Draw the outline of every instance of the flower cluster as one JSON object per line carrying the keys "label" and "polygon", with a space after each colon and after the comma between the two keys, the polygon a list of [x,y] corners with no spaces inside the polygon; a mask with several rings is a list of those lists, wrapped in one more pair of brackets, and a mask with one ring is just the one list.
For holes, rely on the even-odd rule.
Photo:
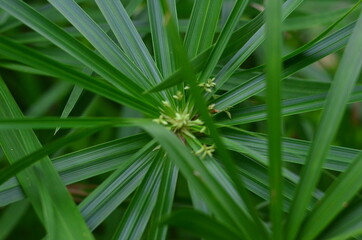
{"label": "flower cluster", "polygon": [[[172,131],[177,135],[183,140],[187,137],[191,137],[200,147],[200,149],[194,153],[202,159],[207,156],[211,156],[215,149],[214,145],[209,146],[201,143],[196,139],[195,134],[205,133],[207,129],[204,125],[204,122],[198,118],[198,115],[190,101],[188,101],[186,92],[178,91],[171,97],[176,100],[176,106],[172,105],[169,101],[166,100],[162,101],[162,105],[160,108],[160,116],[156,119],[153,120],[153,121],[166,127]],[[216,85],[214,81],[216,78],[210,78],[205,82],[198,85],[200,87],[207,93],[210,93]],[[215,109],[215,104],[211,104],[208,108],[211,113],[215,113],[219,112]],[[183,90],[188,90],[190,86],[185,86]]]}
{"label": "flower cluster", "polygon": [[177,109],[174,111],[168,101],[163,101],[164,108],[161,108],[161,114],[158,119],[154,119],[154,122],[161,124],[167,127],[178,135],[180,136],[185,135],[194,138],[193,132],[205,133],[206,128],[203,122],[198,117],[192,115],[192,107],[191,109],[187,103],[185,108],[181,110]]}
{"label": "flower cluster", "polygon": [[213,88],[217,85],[216,84],[214,81],[215,81],[215,78],[211,78],[206,81],[208,82],[200,83],[198,86],[202,87],[205,91],[211,93]]}

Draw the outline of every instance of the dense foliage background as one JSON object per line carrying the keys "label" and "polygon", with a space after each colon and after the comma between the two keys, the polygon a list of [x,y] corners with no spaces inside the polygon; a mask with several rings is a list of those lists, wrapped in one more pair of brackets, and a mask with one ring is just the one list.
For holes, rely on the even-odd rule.
{"label": "dense foliage background", "polygon": [[[207,0],[98,0],[94,1],[76,0],[0,0],[0,187],[0,239],[93,239],[171,239],[289,239],[359,239],[362,234],[362,204],[361,199],[362,171],[360,150],[362,146],[362,90],[360,69],[362,64],[362,23],[360,1],[344,0],[307,0],[269,1],[270,9],[264,16],[265,4],[261,1]],[[276,198],[270,201],[270,192],[275,193]],[[266,42],[262,39],[266,29]]]}

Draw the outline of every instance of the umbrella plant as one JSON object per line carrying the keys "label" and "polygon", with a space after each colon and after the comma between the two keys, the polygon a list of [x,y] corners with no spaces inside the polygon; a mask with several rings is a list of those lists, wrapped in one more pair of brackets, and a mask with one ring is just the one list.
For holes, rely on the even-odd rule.
{"label": "umbrella plant", "polygon": [[[29,206],[33,209],[47,239],[183,239],[195,236],[205,239],[350,239],[362,235],[362,210],[359,192],[362,186],[362,156],[359,150],[332,145],[344,115],[347,104],[362,101],[362,87],[358,81],[362,63],[362,18],[359,2],[339,1],[270,0],[264,3],[242,0],[203,0],[187,1],[165,0],[93,0],[56,0],[40,1],[0,0],[0,143],[3,161],[0,177],[0,206],[4,207],[0,220],[1,228],[0,238],[4,240],[22,219]],[[320,118],[312,137],[301,140],[288,134],[284,120],[287,116],[298,115],[319,111]],[[325,60],[328,56],[341,57],[331,76],[315,68],[315,63]],[[306,42],[292,43],[291,36],[301,30],[316,27],[320,30]],[[62,110],[51,115],[54,105]],[[26,82],[13,76],[19,76],[33,80]],[[266,131],[254,124],[266,124]],[[103,225],[108,229],[104,234],[99,230]],[[38,91],[39,99],[34,101],[34,92]],[[315,12],[323,6],[325,13]]]}

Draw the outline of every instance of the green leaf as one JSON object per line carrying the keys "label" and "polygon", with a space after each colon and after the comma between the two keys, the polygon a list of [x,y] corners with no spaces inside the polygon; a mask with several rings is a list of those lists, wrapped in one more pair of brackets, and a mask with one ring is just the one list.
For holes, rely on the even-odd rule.
{"label": "green leaf", "polygon": [[[120,71],[93,52],[56,25],[48,20],[26,4],[19,0],[15,0],[10,2],[5,0],[0,0],[0,7],[2,8],[27,25],[73,56],[90,68],[105,78],[109,82],[121,90],[134,96],[141,97],[139,94],[143,89],[138,85],[146,82],[140,81],[141,77],[137,76],[131,79],[126,76],[134,76],[128,72],[125,73]],[[115,49],[108,49],[109,45],[102,46],[110,42],[103,39],[104,41],[99,42],[100,45],[108,50],[110,54],[116,55],[119,51]],[[118,58],[113,61],[114,66],[129,66],[129,61],[121,61],[125,64],[119,64],[122,58]],[[75,15],[77,21],[72,22],[74,23],[82,24],[84,21],[78,21],[78,17],[83,20],[83,15],[81,11],[76,13],[80,15]],[[102,30],[96,29],[99,31],[91,33],[97,34]],[[136,68],[127,67],[128,70],[133,70]],[[93,30],[96,28],[87,28],[87,30]],[[136,85],[135,80],[140,80]],[[96,34],[93,39],[99,36]]]}
{"label": "green leaf", "polygon": [[[16,19],[11,17],[11,15],[4,11],[3,13],[4,17],[4,24],[1,24],[0,31],[1,32],[6,32],[16,28],[22,25],[22,22],[21,22]],[[54,15],[55,11],[54,9],[50,8],[49,9],[49,4],[45,4],[36,8],[37,11],[42,13],[45,15]],[[80,2],[82,1],[77,1]]]}
{"label": "green leaf", "polygon": [[[263,14],[261,13],[251,21],[241,27],[233,33],[223,53],[223,59],[224,59],[231,54],[235,53],[263,24]],[[166,79],[161,83],[155,86],[147,91],[150,92],[159,91],[176,85],[184,80],[181,78],[180,69]],[[200,72],[207,61],[215,45],[214,44],[204,51],[200,53],[195,57],[191,61],[190,59],[192,65],[195,72],[196,73]]]}
{"label": "green leaf", "polygon": [[[204,212],[206,214],[211,214],[210,210],[209,210],[207,205],[202,197],[190,181],[187,185],[188,187],[188,192],[189,192],[192,203],[193,208],[198,211]],[[186,138],[187,142],[192,149],[193,152],[197,152],[198,151],[200,147],[198,142],[193,139],[189,138]],[[207,161],[211,160],[209,159],[214,160],[211,158],[207,158]],[[205,165],[206,167],[209,165]]]}
{"label": "green leaf", "polygon": [[282,1],[277,0],[273,1],[268,1],[266,4],[265,18],[266,16],[265,35],[265,48],[267,92],[266,103],[267,101],[267,117],[269,164],[270,199],[270,214],[272,234],[272,239],[279,240],[283,240],[283,214],[282,210],[283,202],[283,189],[282,162],[283,164],[281,149],[282,124],[281,105],[281,94],[282,50],[282,29],[281,31],[282,16],[281,11]]}
{"label": "green leaf", "polygon": [[207,205],[200,195],[199,195],[197,191],[194,186],[190,183],[188,183],[188,189],[192,203],[192,205],[194,209],[205,213],[206,214],[211,214],[209,209],[208,209]]}
{"label": "green leaf", "polygon": [[75,141],[90,135],[96,132],[104,129],[104,127],[100,127],[98,128],[94,128],[90,130],[85,131],[75,132],[62,138],[56,140],[46,145],[42,148],[20,159],[14,163],[10,166],[0,171],[0,185],[13,176],[17,175],[20,172],[29,167],[46,156],[67,145]]}
{"label": "green leaf", "polygon": [[16,226],[24,216],[29,207],[29,202],[25,200],[17,203],[13,204],[5,209],[1,215],[0,220],[1,229],[0,234],[0,240],[4,240],[7,239],[8,235],[13,231]]}
{"label": "green leaf", "polygon": [[[172,74],[176,69],[177,65],[177,61],[173,56],[174,54],[171,45],[171,40],[168,35],[167,31],[164,24],[164,10],[160,1],[148,1],[147,5],[149,13],[149,19],[151,31],[152,45],[153,47],[154,57],[158,67],[164,78]],[[172,90],[166,91],[166,99],[172,104],[174,100],[172,96],[175,89],[170,89]],[[170,0],[168,1],[170,8],[174,9],[176,8],[176,4],[174,0]],[[163,78],[162,80],[161,85],[163,82]]]}
{"label": "green leaf", "polygon": [[[174,24],[175,30],[176,32],[180,32],[179,27],[179,23],[178,18],[179,20],[178,14],[178,10],[176,4],[176,0],[163,0],[162,3],[165,13],[168,12],[169,12],[170,16],[169,14],[170,19]],[[175,62],[177,67],[178,67],[178,62]],[[166,23],[165,25],[167,25]]]}
{"label": "green leaf", "polygon": [[349,10],[334,22],[330,26],[314,39],[308,43],[294,51],[286,56],[286,58],[290,58],[304,51],[309,48],[313,45],[321,40],[329,33],[339,24],[358,8],[358,7],[362,2],[361,0],[359,0],[356,4],[352,6]]}
{"label": "green leaf", "polygon": [[[314,62],[319,60],[324,57],[344,47],[353,29],[354,23],[353,23],[326,37],[322,40],[313,45],[294,56],[292,56],[288,59],[286,59],[283,63],[284,68],[282,73],[282,77],[284,78],[309,65]],[[223,110],[235,105],[251,97],[265,89],[265,74],[261,74],[251,79],[247,82],[240,85],[229,91],[217,99],[214,102],[219,110]]]}
{"label": "green leaf", "polygon": [[149,231],[147,234],[147,239],[166,239],[167,235],[167,226],[161,225],[160,222],[165,218],[163,217],[171,213],[177,181],[178,175],[178,169],[170,159],[164,158],[159,160],[165,160],[161,180],[158,197],[150,220]]}
{"label": "green leaf", "polygon": [[21,64],[11,63],[1,63],[0,65],[3,69],[4,68],[20,72],[28,73],[29,74],[33,74],[49,76],[50,75],[46,73],[37,69],[26,66]]}
{"label": "green leaf", "polygon": [[[221,71],[218,72],[219,77],[215,77],[218,83],[220,77],[223,76],[219,83],[216,87],[217,89],[221,88],[231,75],[238,69],[241,64],[262,42],[264,38],[263,35],[264,27],[262,27],[263,18],[263,14],[259,14],[250,24],[247,24],[234,33],[234,36],[230,39],[234,40],[228,45],[229,47],[225,49],[225,53],[230,54],[226,56],[228,56],[233,53],[235,55],[228,63],[229,65],[234,64],[232,69],[227,73],[227,67],[223,67]],[[180,71],[178,71],[165,80],[160,84],[148,90],[148,92],[153,92],[162,90],[166,88],[174,86],[184,80]],[[191,62],[195,73],[202,71],[208,60],[212,51],[215,46],[214,45],[200,54],[195,58]],[[287,0],[283,6],[282,12],[283,14],[283,18],[285,18],[299,6],[303,0]],[[234,63],[240,58],[239,62]],[[241,54],[245,54],[239,57]]]}
{"label": "green leaf", "polygon": [[[327,159],[323,166],[325,170],[326,169],[341,172],[345,171],[352,161],[352,159],[356,158],[360,151],[354,149],[335,146],[331,146],[328,154]],[[305,165],[305,159],[311,144],[311,142],[307,141],[289,138],[282,138],[283,152],[283,159],[285,162],[294,163],[301,165]],[[268,153],[267,146],[266,136],[265,135],[252,132],[250,136],[243,133],[239,133],[234,131],[228,131],[227,129],[223,130],[224,136],[235,141],[239,144],[244,145],[266,158]]]}
{"label": "green leaf", "polygon": [[[212,119],[209,114],[209,110],[203,97],[201,90],[197,84],[197,80],[182,44],[177,33],[172,21],[168,21],[167,25],[173,44],[174,51],[179,57],[181,64],[181,73],[190,87],[190,91],[191,99],[200,116],[210,133],[210,136],[213,138],[217,153],[223,156],[224,165],[227,171],[235,185],[238,192],[246,204],[248,212],[251,215],[252,219],[260,229],[264,230],[264,227],[261,222],[259,217],[258,217],[255,209],[249,198],[249,194],[246,190],[241,179],[237,176],[231,156],[227,149],[226,149],[217,129],[214,124]],[[237,1],[238,11],[242,11],[243,5],[238,2]],[[245,221],[249,226],[250,222],[247,222],[247,218],[243,211],[239,214],[243,214],[242,219],[243,217],[246,221]],[[258,237],[262,238],[268,233],[262,231]],[[230,21],[232,22],[234,16],[232,16]],[[241,229],[245,231],[242,227]],[[249,230],[243,234],[248,232]]]}
{"label": "green leaf", "polygon": [[[238,152],[242,150],[245,152],[238,155],[241,159],[247,159],[239,163],[237,169],[240,175],[244,180],[245,184],[249,191],[260,198],[260,200],[263,200],[265,204],[269,204],[270,202],[269,186],[268,167],[264,165],[260,164],[260,161],[264,163],[267,158],[263,156],[263,158],[255,152],[248,149],[236,149],[228,145],[232,151],[233,150]],[[288,213],[291,203],[293,195],[298,178],[296,175],[292,175],[288,180],[287,176],[284,180],[283,203],[283,212]],[[318,191],[315,194],[313,201],[313,203],[322,197],[322,193]],[[307,209],[310,210],[311,206]]]}
{"label": "green leaf", "polygon": [[[247,144],[249,139],[245,137],[245,140],[238,140],[238,138],[228,136],[228,139],[225,139],[226,146],[229,150],[237,152],[248,157],[242,161],[243,157],[239,156],[236,166],[237,171],[240,177],[242,177],[248,190],[268,202],[270,202],[268,169],[269,165],[268,160],[267,143],[265,138],[261,148],[256,149],[252,144]],[[234,187],[231,183],[229,176],[225,172],[221,164],[212,158],[208,157],[204,160],[204,164],[213,176],[220,181],[229,194],[235,199],[239,199],[238,202],[243,209],[245,205],[239,197]],[[284,197],[283,211],[288,212],[290,204],[295,188],[296,184],[299,180],[299,177],[286,169],[283,169],[284,185],[283,197]],[[205,207],[204,201],[200,201],[200,196],[194,190],[191,185],[189,185],[192,201],[198,205],[194,205],[197,209],[206,213],[209,213]],[[314,196],[314,202],[322,197],[321,191],[316,191]],[[187,142],[193,147],[194,151],[198,151],[198,146],[189,141]],[[211,144],[212,142],[205,138],[207,144]],[[199,197],[194,199],[193,193]]]}
{"label": "green leaf", "polygon": [[309,14],[305,16],[292,17],[287,19],[284,21],[283,26],[283,31],[294,31],[304,29],[308,29],[310,28],[319,26],[323,24],[327,24],[332,22],[339,18],[349,10],[349,8],[343,8],[345,9],[340,9],[336,10],[319,12],[318,14]]}
{"label": "green leaf", "polygon": [[60,82],[55,84],[46,92],[34,103],[32,105],[25,113],[26,116],[34,117],[38,117],[45,114],[58,101],[62,99],[71,89],[71,85],[67,82]]}
{"label": "green leaf", "polygon": [[[224,59],[231,54],[235,53],[263,24],[263,14],[261,13],[251,21],[241,27],[233,33],[223,53],[223,59]],[[153,92],[158,91],[174,86],[183,81],[180,70],[178,70],[166,79],[161,83],[151,88],[148,92]],[[190,60],[192,65],[195,72],[196,73],[200,72],[207,61],[215,45],[214,44],[204,51],[198,54],[197,56]]]}
{"label": "green leaf", "polygon": [[311,193],[315,187],[319,178],[323,163],[330,145],[341,121],[348,98],[358,78],[362,64],[362,45],[359,43],[362,42],[362,13],[359,19],[355,26],[336,74],[323,111],[321,121],[314,140],[308,155],[306,164],[302,171],[300,184],[298,186],[297,190],[290,214],[287,221],[287,239],[294,239],[297,235],[305,214],[305,209],[309,202]]}
{"label": "green leaf", "polygon": [[17,201],[21,200],[25,198],[24,194],[20,186],[19,187],[19,182],[18,182],[16,177],[10,179],[2,185],[0,187],[0,206],[2,207]]}
{"label": "green leaf", "polygon": [[[83,88],[78,86],[74,86],[72,91],[64,108],[62,112],[60,117],[63,118],[67,118],[73,109],[81,95],[83,91]],[[54,133],[54,135],[58,132],[60,128],[57,128]]]}
{"label": "green leaf", "polygon": [[[63,110],[60,117],[63,118],[67,118],[75,106],[81,95],[84,89],[83,88],[76,85],[73,88],[73,89]],[[83,70],[85,74],[90,75],[92,74],[92,71],[89,69],[85,69]],[[57,128],[54,133],[54,135],[58,132],[60,128]]]}
{"label": "green leaf", "polygon": [[142,181],[150,166],[150,162],[155,159],[155,152],[151,152],[155,145],[153,140],[142,148],[139,151],[126,161],[100,185],[79,205],[80,210],[87,222],[89,228],[93,230],[129,196],[137,187]]}
{"label": "green leaf", "polygon": [[172,74],[175,69],[175,64],[174,60],[172,56],[172,50],[170,46],[170,41],[167,35],[166,29],[163,24],[163,17],[164,13],[160,1],[148,1],[147,3],[149,15],[149,19],[151,30],[152,44],[154,53],[154,57],[156,61],[157,65],[161,72],[164,77],[167,77]]}
{"label": "green leaf", "polygon": [[[326,99],[327,93],[322,93],[320,94],[283,100],[281,104],[282,104],[282,116],[287,116],[310,112],[322,109],[325,103]],[[260,105],[254,106],[237,109],[235,111],[231,111],[232,118],[231,119],[226,116],[220,116],[218,123],[222,126],[223,125],[227,125],[227,126],[243,124],[251,122],[255,122],[264,120],[267,118],[266,111],[266,107],[265,103]],[[362,101],[362,86],[356,86],[348,99],[348,103],[358,102]]]}
{"label": "green leaf", "polygon": [[[223,185],[225,189],[239,205],[241,208],[245,209],[245,205],[240,197],[236,191],[230,180],[230,179],[222,168],[220,164],[214,158],[209,156],[205,156],[203,160],[205,166],[210,173],[216,179]],[[188,187],[192,203],[194,209],[205,213],[211,215],[211,213],[207,206],[207,205],[202,197],[191,183],[189,181]],[[192,138],[185,138],[186,141],[195,153],[200,150],[201,144],[200,142]]]}
{"label": "green leaf", "polygon": [[134,13],[137,8],[142,2],[142,0],[131,0],[126,7],[126,10],[127,12],[130,16]]}
{"label": "green leaf", "polygon": [[[17,177],[24,191],[31,202],[37,214],[44,223],[51,223],[57,225],[56,231],[64,232],[60,239],[94,239],[66,189],[48,157],[44,157],[39,163],[17,175]],[[13,164],[26,155],[41,148],[41,144],[32,130],[8,130],[2,132],[0,136],[0,143],[5,154],[9,162]],[[0,118],[20,118],[24,116],[15,102],[3,81],[0,78]],[[47,210],[51,208],[55,211],[53,216],[46,215],[45,219],[43,214],[49,213]]]}
{"label": "green leaf", "polygon": [[112,239],[120,239],[118,240],[127,239],[141,239],[156,203],[159,191],[161,178],[163,170],[164,159],[160,157],[165,153],[162,151],[158,151],[156,158],[153,161],[145,176],[132,199],[121,221],[118,226],[115,234]]}
{"label": "green leaf", "polygon": [[57,211],[53,205],[52,207],[52,200],[47,192],[46,187],[45,189],[44,185],[40,185],[38,186],[39,192],[39,197],[42,204],[44,206],[42,210],[43,210],[43,219],[45,220],[43,224],[47,232],[47,236],[46,237],[50,239],[65,239],[64,236],[72,236],[72,232],[67,229],[63,229],[58,226],[59,224],[56,219],[60,216],[56,216],[61,214],[57,213]]}
{"label": "green leaf", "polygon": [[337,215],[341,211],[348,206],[349,201],[354,197],[362,187],[362,177],[361,173],[362,169],[362,154],[360,154],[354,160],[347,170],[342,173],[333,183],[328,189],[325,193],[325,195],[320,202],[318,202],[313,211],[308,217],[305,222],[302,229],[302,239],[315,239],[321,232]]}
{"label": "green leaf", "polygon": [[[58,157],[52,160],[55,168],[59,173],[65,185],[77,182],[114,170],[122,165],[131,158],[134,153],[135,153],[149,142],[149,138],[144,134],[134,136],[112,141],[98,145],[83,149],[83,150]],[[0,186],[0,206],[4,206],[8,204],[24,198],[24,195],[15,177]]]}
{"label": "green leaf", "polygon": [[[146,91],[148,93],[156,92],[176,85],[183,82],[185,80],[182,78],[182,74],[183,75],[181,70],[179,70],[174,73],[165,80],[159,84]],[[205,62],[211,54],[212,48],[209,48],[209,49],[205,51],[200,54],[195,58],[190,61],[191,64],[195,73],[200,71],[202,70],[204,65],[205,65]]]}
{"label": "green leaf", "polygon": [[117,0],[96,0],[96,2],[103,15],[107,21],[119,43],[122,47],[126,54],[132,58],[133,60],[146,76],[152,84],[161,82],[161,77],[159,72],[147,48],[143,42],[133,23],[127,13],[121,2]]}
{"label": "green leaf", "polygon": [[338,216],[338,218],[333,222],[329,228],[328,227],[321,236],[321,239],[336,240],[343,240],[348,239],[352,237],[356,237],[361,236],[362,232],[362,205],[360,201],[358,203],[347,208],[345,212]]}
{"label": "green leaf", "polygon": [[187,230],[197,236],[207,240],[217,240],[222,239],[237,240],[241,238],[226,225],[218,221],[203,213],[193,210],[180,210],[173,213],[170,217],[166,218],[164,222],[169,225]]}
{"label": "green leaf", "polygon": [[223,63],[229,60],[247,41],[261,28],[264,23],[264,12],[261,12],[255,17],[251,20],[246,23],[235,31],[233,33],[222,55],[221,60]]}
{"label": "green leaf", "polygon": [[145,102],[141,100],[139,92],[137,98],[127,94],[120,92],[110,85],[102,81],[97,80],[70,68],[43,55],[42,55],[31,49],[22,45],[16,43],[8,39],[0,37],[0,53],[7,56],[12,59],[34,67],[48,73],[53,76],[73,83],[83,87],[88,90],[112,100],[119,103],[124,104],[132,108],[138,109],[142,112],[152,115],[157,111],[151,104],[153,102]]}
{"label": "green leaf", "polygon": [[[160,143],[162,147],[179,168],[184,175],[201,195],[203,196],[209,208],[216,216],[218,218],[233,225],[236,224],[235,228],[240,232],[241,236],[248,236],[247,234],[250,234],[246,239],[252,239],[251,236],[250,229],[253,228],[251,224],[251,220],[242,211],[237,204],[225,190],[221,184],[212,176],[199,159],[192,155],[189,149],[184,146],[177,137],[158,124],[151,123],[141,126]],[[246,226],[251,227],[247,230]]]}
{"label": "green leaf", "polygon": [[213,44],[214,35],[216,30],[222,6],[223,1],[219,0],[212,1],[206,0],[201,0],[199,1],[195,1],[186,33],[184,41],[185,48],[190,58],[196,57],[198,54],[207,49]]}
{"label": "green leaf", "polygon": [[236,26],[239,21],[241,16],[249,2],[248,0],[240,0],[236,1],[231,13],[226,22],[218,38],[214,48],[213,48],[209,58],[208,59],[204,69],[203,69],[200,77],[199,78],[199,82],[206,82],[207,79],[210,78],[227,44]]}
{"label": "green leaf", "polygon": [[[222,69],[219,71],[215,77],[215,82],[217,83],[216,90],[220,88],[241,65],[255,50],[264,40],[265,36],[264,37],[265,25],[263,25],[253,36],[249,38],[249,39],[233,56],[227,63],[223,65]],[[282,11],[282,18],[283,20],[293,12],[304,0],[288,0],[283,4]]]}
{"label": "green leaf", "polygon": [[[319,35],[314,39],[296,50],[289,54],[283,57],[283,60],[286,60],[295,56],[308,49],[321,40],[329,33],[341,22],[355,10],[356,10],[359,5],[362,1],[358,1],[354,6],[347,11],[343,9],[344,14],[338,18],[338,19]],[[256,71],[264,68],[264,65],[262,65],[253,68],[248,71]],[[305,22],[301,21],[304,27],[305,26]],[[259,18],[259,15],[263,15],[261,14],[260,14],[255,18]],[[249,23],[252,25],[254,21]],[[318,14],[319,17],[322,14]],[[309,17],[308,15],[308,21],[310,18]]]}
{"label": "green leaf", "polygon": [[[259,165],[263,166],[263,171],[265,176],[270,167],[270,164],[268,158],[268,154],[263,155],[246,145],[245,143],[238,141],[228,139],[224,139],[227,144],[228,148],[234,151],[244,154],[249,157],[250,157]],[[292,199],[292,193],[294,193],[295,186],[299,181],[299,177],[295,174],[289,170],[283,167],[282,172],[282,176],[284,179],[285,185],[293,188],[289,190],[284,193],[287,199]],[[260,173],[256,173],[256,169],[253,164],[249,164],[248,170],[253,169],[250,173],[244,173],[247,177],[252,179],[256,182],[258,181],[262,184],[270,189],[269,179],[267,178],[263,179],[259,177]],[[316,191],[313,196],[317,199],[320,199],[322,195],[320,191]],[[268,200],[270,200],[270,193],[267,197]],[[243,166],[240,162],[238,166]],[[241,170],[239,171],[243,172],[246,170]]]}
{"label": "green leaf", "polygon": [[[120,49],[111,39],[73,0],[66,0],[62,1],[56,0],[49,0],[49,2],[71,22],[73,26],[77,28],[98,51],[115,67],[123,73],[123,77],[129,81],[137,82],[141,86],[149,86],[152,82],[142,74],[130,58],[123,52]],[[106,19],[113,31],[115,26],[109,22],[111,15],[107,13]],[[125,16],[128,17],[128,13],[123,9]],[[120,11],[119,6],[115,10]],[[100,8],[102,12],[106,9]],[[125,50],[127,54],[130,52]],[[121,29],[124,31],[127,29]],[[131,76],[129,78],[125,76]],[[117,34],[116,37],[119,39]]]}
{"label": "green leaf", "polygon": [[[12,36],[11,38],[19,43],[26,44],[37,44],[42,43],[49,44],[49,43],[48,39],[47,39],[38,33],[36,32],[26,32],[24,33],[20,32],[15,35],[17,36]],[[72,27],[67,27],[62,29],[66,32],[71,36],[74,38],[80,38],[83,36],[82,35],[76,28]],[[108,27],[103,24],[102,26],[106,31]],[[56,11],[53,7],[54,11]]]}
{"label": "green leaf", "polygon": [[138,122],[138,119],[133,119],[111,118],[86,118],[84,117],[63,119],[54,117],[46,117],[44,118],[30,118],[0,119],[0,130],[15,129],[53,129],[58,127],[67,128],[91,128],[103,126],[136,126]]}
{"label": "green leaf", "polygon": [[114,170],[118,168],[131,158],[134,154],[148,143],[151,139],[145,134],[139,134],[134,136],[119,139],[86,148],[76,152],[67,154],[53,159],[54,165],[57,170],[66,184],[72,183],[84,180],[100,174]]}

